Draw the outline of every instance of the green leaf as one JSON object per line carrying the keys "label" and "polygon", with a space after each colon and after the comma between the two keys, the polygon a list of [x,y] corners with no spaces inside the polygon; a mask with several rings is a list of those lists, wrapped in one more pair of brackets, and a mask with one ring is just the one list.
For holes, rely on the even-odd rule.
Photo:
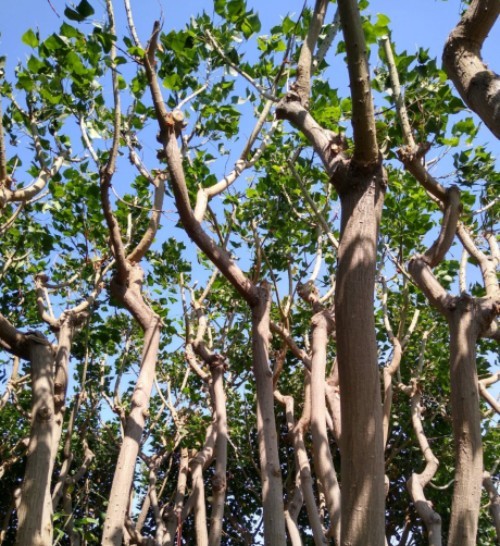
{"label": "green leaf", "polygon": [[173,73],[168,75],[163,79],[163,84],[165,88],[173,90],[177,90],[181,88],[182,83],[182,79],[180,77],[177,73]]}
{"label": "green leaf", "polygon": [[95,11],[88,1],[89,0],[82,0],[75,9],[66,6],[64,13],[67,18],[74,21],[81,22],[87,18],[95,13]]}
{"label": "green leaf", "polygon": [[258,15],[254,13],[250,13],[242,22],[241,29],[245,37],[248,38],[253,34],[260,31],[261,25]]}
{"label": "green leaf", "polygon": [[36,48],[39,44],[39,40],[37,34],[31,29],[30,29],[22,35],[22,42],[29,46],[33,48]]}

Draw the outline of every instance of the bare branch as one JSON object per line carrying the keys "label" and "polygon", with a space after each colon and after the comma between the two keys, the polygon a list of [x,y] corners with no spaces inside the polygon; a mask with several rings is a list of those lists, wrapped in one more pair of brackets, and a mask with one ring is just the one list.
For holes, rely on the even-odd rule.
{"label": "bare branch", "polygon": [[199,221],[195,216],[191,207],[181,156],[176,137],[176,128],[184,119],[174,113],[167,113],[162,97],[154,67],[154,49],[160,24],[155,23],[153,34],[145,58],[145,68],[160,128],[160,138],[164,147],[167,160],[171,183],[178,211],[186,232],[197,245],[220,270],[229,281],[251,306],[257,300],[257,289],[248,277],[244,274],[225,249],[218,246],[214,241],[203,229]]}
{"label": "bare branch", "polygon": [[500,373],[496,373],[487,378],[478,381],[479,388],[479,392],[485,401],[500,415],[500,403],[487,391],[487,386],[491,385],[500,380]]}
{"label": "bare branch", "polygon": [[124,0],[126,15],[127,17],[127,21],[132,38],[136,47],[142,47],[139,39],[137,33],[135,25],[131,7],[130,0]]}
{"label": "bare branch", "polygon": [[423,258],[430,267],[434,267],[440,263],[444,258],[450,247],[454,239],[457,228],[458,221],[460,213],[460,192],[456,186],[451,186],[446,193],[445,208],[439,236],[433,244],[425,253]]}
{"label": "bare branch", "polygon": [[298,173],[295,168],[292,159],[288,163],[291,172],[293,176],[298,183],[302,191],[303,195],[305,199],[312,211],[317,221],[320,225],[323,231],[328,238],[333,247],[338,250],[339,244],[337,239],[331,231],[329,226],[322,213],[320,212],[315,203],[310,195],[308,190],[304,182]]}
{"label": "bare branch", "polygon": [[338,6],[346,47],[348,68],[352,101],[352,121],[355,146],[353,161],[367,166],[376,165],[380,161],[376,133],[373,102],[372,97],[366,46],[358,2],[354,0],[338,0]]}
{"label": "bare branch", "polygon": [[155,192],[152,212],[149,225],[141,240],[133,251],[127,256],[127,260],[131,262],[139,262],[145,255],[153,242],[160,225],[165,189],[165,183],[166,177],[164,173],[159,173],[155,179]]}
{"label": "bare branch", "polygon": [[412,380],[412,387],[413,390],[411,398],[412,423],[423,455],[426,461],[426,466],[422,474],[414,473],[408,481],[407,486],[417,510],[427,528],[429,544],[431,546],[441,546],[442,542],[441,531],[441,517],[434,510],[431,502],[427,500],[424,493],[424,489],[437,472],[439,461],[434,455],[429,444],[422,425],[421,414],[422,410],[421,401],[421,393],[416,380]]}
{"label": "bare branch", "polygon": [[311,76],[313,68],[313,55],[320,33],[322,29],[329,1],[327,0],[316,0],[314,9],[306,38],[302,46],[297,66],[297,78],[294,87],[298,94],[302,103],[306,109],[309,107],[309,98],[311,86]]}
{"label": "bare branch", "polygon": [[402,129],[404,140],[406,145],[415,150],[416,146],[412,133],[407,112],[402,94],[397,70],[389,37],[385,37],[381,39],[387,59],[392,88],[398,115]]}
{"label": "bare branch", "polygon": [[474,259],[478,262],[483,279],[487,295],[494,297],[498,292],[499,285],[497,275],[496,268],[498,264],[498,257],[495,256],[495,250],[496,240],[492,237],[487,236],[492,249],[493,259],[490,259],[478,248],[465,225],[460,222],[457,228],[457,234],[464,247],[473,259]]}

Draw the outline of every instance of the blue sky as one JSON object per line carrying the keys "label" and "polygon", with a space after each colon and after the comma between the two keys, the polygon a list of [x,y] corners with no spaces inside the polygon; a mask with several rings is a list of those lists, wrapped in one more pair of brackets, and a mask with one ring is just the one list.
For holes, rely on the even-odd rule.
{"label": "blue sky", "polygon": [[[369,9],[371,13],[383,12],[391,18],[394,38],[399,47],[412,51],[418,46],[429,47],[433,55],[440,56],[445,37],[458,20],[462,3],[457,0],[371,0]],[[27,28],[40,28],[43,34],[56,30],[62,20],[55,13],[62,15],[66,2],[62,0],[20,0],[13,2],[3,0],[2,15],[0,22],[0,45],[2,53],[15,58],[22,58],[23,52],[20,42],[20,38]],[[208,0],[188,0],[172,3],[165,0],[132,0],[132,6],[135,10],[137,27],[142,38],[147,38],[153,21],[163,13],[166,29],[170,26],[180,26],[194,13],[203,9],[210,11],[212,2]],[[302,9],[303,0],[286,1],[282,0],[249,0],[248,5],[258,11],[263,24],[263,30],[278,21],[280,16],[288,12],[297,13]],[[485,45],[484,52],[493,69],[500,70],[500,51],[497,46],[500,40],[500,28],[498,24]],[[115,2],[117,12],[121,11],[121,2]]]}

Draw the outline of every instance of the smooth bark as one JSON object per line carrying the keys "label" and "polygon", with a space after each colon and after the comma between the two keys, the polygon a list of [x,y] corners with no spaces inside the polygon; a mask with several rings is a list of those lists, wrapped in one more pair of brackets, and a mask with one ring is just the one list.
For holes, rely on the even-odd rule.
{"label": "smooth bark", "polygon": [[212,481],[212,494],[213,498],[210,522],[209,541],[209,546],[219,546],[221,542],[223,526],[224,509],[227,485],[226,479],[227,457],[228,430],[226,408],[226,399],[223,382],[224,370],[224,361],[218,358],[211,367],[213,400],[215,419],[215,427],[217,432],[215,450],[215,471]]}
{"label": "smooth bark", "polygon": [[116,297],[120,299],[139,323],[144,331],[144,343],[141,361],[141,366],[137,382],[132,396],[131,409],[126,421],[124,438],[120,451],[114,475],[104,527],[102,542],[103,546],[120,546],[122,542],[124,522],[134,475],[136,461],[140,446],[142,434],[148,412],[149,401],[153,384],[160,339],[160,319],[149,307],[144,301],[141,294],[141,288],[143,277],[142,269],[138,265],[127,267],[129,278],[129,284],[125,287],[120,285],[115,282],[112,288]]}
{"label": "smooth bark", "polygon": [[441,518],[438,513],[434,510],[431,502],[426,499],[424,489],[429,482],[436,474],[439,464],[431,449],[423,428],[421,413],[421,400],[422,396],[418,384],[418,380],[413,380],[410,390],[411,398],[411,411],[413,427],[418,440],[421,451],[426,461],[426,465],[424,471],[420,473],[414,472],[408,481],[407,486],[418,514],[422,519],[426,527],[427,531],[429,546],[441,546],[442,542],[441,527]]}
{"label": "smooth bark", "polygon": [[500,3],[496,0],[473,0],[457,25],[451,32],[445,45],[443,55],[443,66],[464,101],[483,121],[497,138],[500,138],[500,76],[488,68],[481,55],[481,50],[484,42],[497,19],[500,12]]}
{"label": "smooth bark", "polygon": [[327,348],[328,338],[333,329],[333,318],[327,310],[318,313],[313,317],[311,341],[312,351],[311,396],[311,430],[314,453],[314,463],[315,471],[324,492],[331,523],[331,528],[329,534],[335,538],[335,543],[340,545],[340,491],[330,449],[326,424],[326,402],[325,395]]}
{"label": "smooth bark", "polygon": [[270,330],[270,317],[271,301],[268,283],[263,283],[259,289],[259,295],[256,304],[252,306],[252,342],[254,375],[256,383],[257,397],[257,427],[261,472],[264,525],[264,539],[266,546],[286,546],[286,541],[283,495],[283,489],[278,449],[278,441],[275,421],[273,387],[273,374],[270,368],[269,352]]}

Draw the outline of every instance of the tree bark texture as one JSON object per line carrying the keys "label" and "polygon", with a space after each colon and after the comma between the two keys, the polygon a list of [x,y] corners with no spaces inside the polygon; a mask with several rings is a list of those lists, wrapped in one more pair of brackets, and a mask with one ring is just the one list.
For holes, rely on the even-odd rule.
{"label": "tree bark texture", "polygon": [[476,341],[479,334],[474,301],[470,296],[463,296],[455,300],[455,304],[448,314],[448,319],[450,330],[450,351],[451,401],[455,450],[455,476],[449,536],[449,544],[460,546],[474,546],[476,542],[483,476],[483,457],[481,431],[481,420],[476,362]]}
{"label": "tree bark texture", "polygon": [[335,299],[337,351],[340,384],[342,431],[341,442],[342,464],[341,472],[342,494],[341,543],[347,546],[385,546],[385,518],[384,457],[382,411],[373,303],[376,266],[376,252],[378,232],[385,186],[385,173],[380,165],[373,171],[357,171],[354,163],[349,161],[343,180],[336,177],[333,181],[337,187],[341,201],[341,236],[339,249]]}
{"label": "tree bark texture", "polygon": [[160,319],[145,303],[140,292],[143,274],[140,266],[130,266],[128,284],[126,288],[115,284],[112,288],[144,330],[144,344],[139,375],[133,394],[131,404],[131,409],[126,422],[124,439],[121,447],[113,480],[104,527],[102,542],[103,546],[121,546],[123,537],[123,530],[126,512],[133,480],[136,461],[139,451],[142,434],[148,412],[149,401],[153,384],[160,339]]}
{"label": "tree bark texture", "polygon": [[261,471],[264,527],[264,541],[266,546],[286,546],[286,541],[282,478],[278,450],[278,441],[275,420],[273,386],[273,374],[270,368],[269,352],[270,330],[270,308],[271,304],[269,286],[265,282],[258,288],[259,294],[256,304],[252,306],[252,334],[253,364],[257,395],[257,429]]}
{"label": "tree bark texture", "polygon": [[224,387],[224,363],[217,359],[211,367],[212,381],[213,400],[215,416],[215,425],[217,432],[215,450],[215,473],[212,479],[212,494],[213,498],[210,522],[209,541],[209,546],[220,546],[222,535],[224,511],[227,483],[226,484],[227,451],[228,433],[226,407],[226,399]]}
{"label": "tree bark texture", "polygon": [[334,537],[336,545],[340,543],[340,491],[328,439],[326,423],[326,395],[325,391],[326,377],[326,367],[328,338],[333,329],[333,318],[328,311],[321,311],[314,316],[312,322],[312,344],[311,403],[311,429],[314,452],[314,465],[316,473],[323,489],[330,518],[330,535]]}
{"label": "tree bark texture", "polygon": [[500,139],[500,76],[489,69],[481,56],[482,46],[489,32],[497,19],[500,12],[500,2],[496,0],[473,0],[460,21],[450,34],[444,48],[443,57],[443,66],[466,105],[476,112],[496,137]]}
{"label": "tree bark texture", "polygon": [[52,503],[50,488],[54,459],[52,455],[53,451],[54,430],[56,426],[54,403],[54,381],[53,377],[54,355],[51,347],[47,344],[32,342],[30,349],[33,400],[32,413],[31,433],[27,457],[27,462],[24,479],[21,490],[21,498],[17,513],[19,522],[16,542],[17,546],[52,546],[53,531],[52,522]]}

